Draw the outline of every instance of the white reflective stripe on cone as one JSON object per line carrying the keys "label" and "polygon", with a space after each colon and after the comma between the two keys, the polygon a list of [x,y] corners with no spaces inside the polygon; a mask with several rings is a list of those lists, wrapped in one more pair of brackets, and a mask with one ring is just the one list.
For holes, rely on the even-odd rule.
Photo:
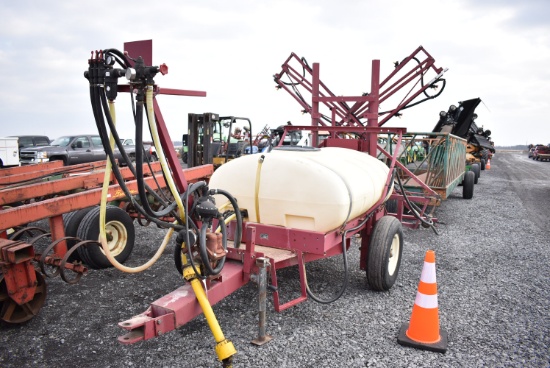
{"label": "white reflective stripe on cone", "polygon": [[436,282],[436,272],[435,263],[425,262],[424,261],[423,271],[422,269],[421,277],[421,281],[425,283],[431,284],[435,284]]}
{"label": "white reflective stripe on cone", "polygon": [[415,303],[418,306],[427,309],[431,309],[438,308],[438,304],[437,295],[428,295],[418,292],[417,293]]}

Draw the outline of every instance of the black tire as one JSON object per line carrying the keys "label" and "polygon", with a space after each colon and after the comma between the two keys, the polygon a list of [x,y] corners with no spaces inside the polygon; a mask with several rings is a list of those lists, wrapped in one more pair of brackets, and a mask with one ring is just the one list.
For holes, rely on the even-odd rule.
{"label": "black tire", "polygon": [[387,213],[397,213],[398,205],[397,199],[391,199],[385,202],[385,206]]}
{"label": "black tire", "polygon": [[475,184],[477,184],[479,180],[480,176],[480,168],[479,164],[472,164],[471,167],[471,171],[473,171],[475,175],[474,185]]}
{"label": "black tire", "polygon": [[[113,237],[108,239],[109,244],[114,257],[118,262],[123,263],[128,259],[133,249],[135,240],[135,231],[132,218],[128,214],[128,213],[119,207],[108,205],[106,211],[106,224],[107,232]],[[99,225],[100,207],[94,207],[83,219],[78,229],[77,235],[80,239],[87,240],[99,240]],[[91,244],[77,249],[77,250],[83,261],[87,262],[90,267],[98,269],[112,267],[111,263],[106,257],[101,247],[95,244]]]}
{"label": "black tire", "polygon": [[475,181],[475,173],[472,171],[467,171],[464,176],[463,183],[463,198],[466,199],[472,199],[473,197]]}
{"label": "black tire", "polygon": [[372,290],[379,291],[387,291],[392,287],[397,278],[401,260],[403,245],[403,232],[401,223],[394,216],[383,216],[375,225],[370,238],[367,260],[367,267],[366,274],[368,284]]}
{"label": "black tire", "polygon": [[[71,212],[63,216],[64,224],[64,230],[66,236],[77,237],[78,228],[82,220],[91,209],[95,208],[93,207],[86,208]],[[71,258],[70,256],[69,261],[82,261],[77,251],[72,253]],[[71,249],[77,242],[76,240],[67,240],[67,250]]]}
{"label": "black tire", "polygon": [[482,158],[480,161],[480,168],[483,172],[485,170],[486,164],[486,160]]}
{"label": "black tire", "polygon": [[184,152],[182,155],[182,159],[183,163],[187,164],[188,162],[188,152]]}

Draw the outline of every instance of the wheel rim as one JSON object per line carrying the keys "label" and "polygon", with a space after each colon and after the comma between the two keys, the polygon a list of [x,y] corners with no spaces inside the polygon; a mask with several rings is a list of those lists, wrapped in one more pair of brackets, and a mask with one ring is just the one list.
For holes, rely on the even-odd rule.
{"label": "wheel rim", "polygon": [[400,242],[399,235],[395,234],[392,240],[390,251],[390,254],[388,262],[388,272],[390,276],[393,276],[397,268],[398,260],[399,262],[400,246]]}
{"label": "wheel rim", "polygon": [[45,302],[47,288],[43,276],[38,272],[36,272],[37,285],[33,299],[23,305],[19,305],[13,300],[9,296],[4,276],[0,274],[0,319],[8,323],[19,324],[27,321],[36,316]]}
{"label": "wheel rim", "polygon": [[[105,231],[107,236],[107,244],[112,256],[115,257],[122,253],[122,252],[126,246],[128,235],[126,228],[121,222],[117,221],[112,221],[107,223],[105,227]],[[105,254],[103,249],[104,248],[100,247],[101,251]]]}

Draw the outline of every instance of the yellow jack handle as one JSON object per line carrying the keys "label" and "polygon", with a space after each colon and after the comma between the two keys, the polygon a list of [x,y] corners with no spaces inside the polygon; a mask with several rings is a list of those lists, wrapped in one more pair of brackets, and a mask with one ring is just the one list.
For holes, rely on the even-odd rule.
{"label": "yellow jack handle", "polygon": [[183,276],[191,285],[198,301],[216,342],[216,346],[215,350],[219,360],[224,363],[224,367],[231,367],[231,357],[237,353],[236,349],[231,341],[225,338],[220,326],[215,315],[200,281],[196,276],[192,266],[186,266],[183,271]]}

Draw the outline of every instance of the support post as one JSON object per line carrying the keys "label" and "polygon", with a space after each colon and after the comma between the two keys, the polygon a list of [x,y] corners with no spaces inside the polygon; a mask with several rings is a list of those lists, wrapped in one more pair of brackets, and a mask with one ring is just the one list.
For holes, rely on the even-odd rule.
{"label": "support post", "polygon": [[261,257],[256,260],[256,265],[259,269],[257,283],[258,281],[259,299],[258,297],[259,307],[259,334],[257,338],[251,341],[254,344],[260,346],[272,340],[272,338],[270,335],[266,335],[266,305],[267,283],[267,267],[269,267],[270,263],[268,258]]}
{"label": "support post", "polygon": [[[370,94],[374,99],[369,103],[368,108],[369,117],[368,118],[368,127],[378,127],[379,99],[380,77],[380,60],[372,60],[371,88]],[[377,133],[369,133],[368,144],[368,153],[373,157],[377,156]]]}

